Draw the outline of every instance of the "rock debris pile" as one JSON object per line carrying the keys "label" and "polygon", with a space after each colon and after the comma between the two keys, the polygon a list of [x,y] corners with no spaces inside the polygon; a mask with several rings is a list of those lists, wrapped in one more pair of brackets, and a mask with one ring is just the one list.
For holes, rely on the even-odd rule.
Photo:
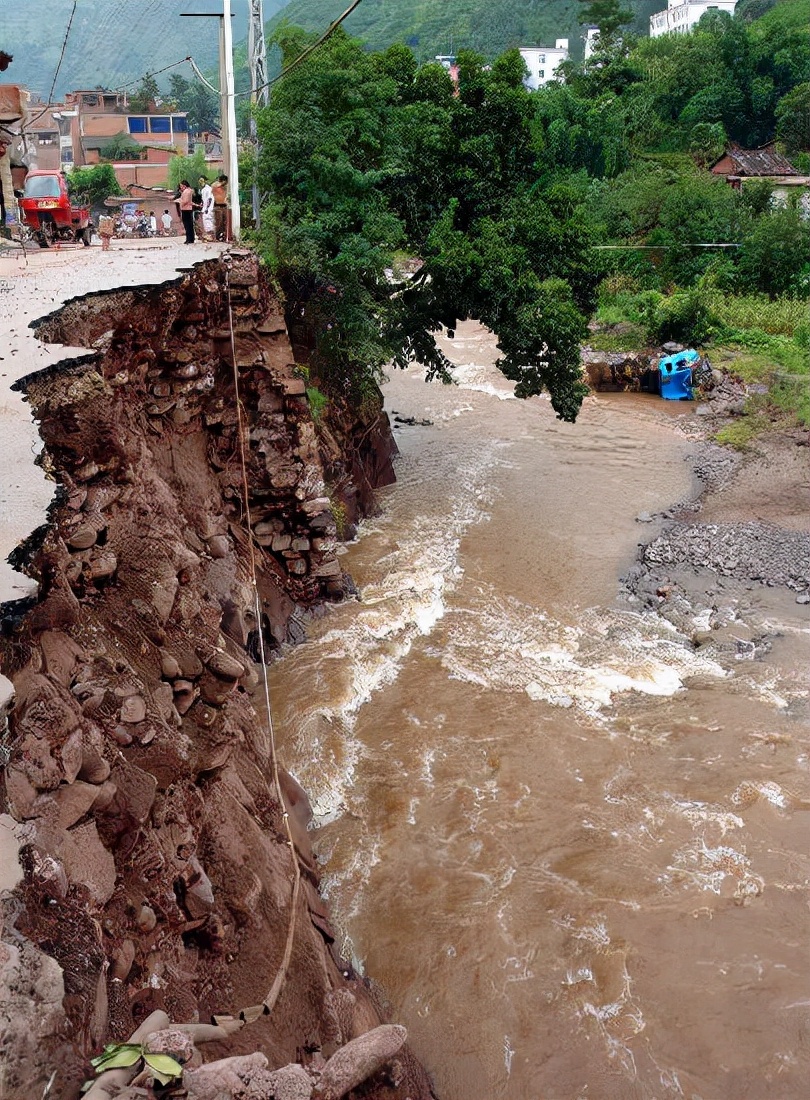
{"label": "rock debris pile", "polygon": [[706,568],[722,576],[742,578],[773,586],[782,585],[795,591],[805,591],[810,573],[810,534],[802,531],[792,531],[766,524],[751,522],[744,524],[680,524],[642,550],[642,561],[652,565],[687,565],[693,568]]}
{"label": "rock debris pile", "polygon": [[[162,1095],[229,1100],[230,1096],[421,1098],[432,1096],[429,1079],[404,1043],[404,1029],[385,1026],[373,992],[338,955],[307,833],[309,811],[305,793],[283,769],[275,787],[267,726],[254,709],[260,637],[266,653],[301,639],[307,610],[353,591],[338,562],[339,537],[370,503],[373,486],[390,481],[393,443],[381,405],[357,415],[334,399],[316,425],[277,302],[249,252],[199,265],[173,283],[79,298],[38,324],[42,339],[87,348],[89,353],[21,382],[40,424],[46,466],[60,485],[47,524],[16,551],[14,562],[40,584],[36,599],[3,607],[0,668],[13,686],[3,738],[2,899],[3,935],[0,944],[0,1057],[4,1100],[39,1098],[53,1075],[50,1097],[74,1098],[103,1044],[126,1041],[142,1027],[157,1032],[227,1014],[237,1025],[207,1032],[206,1058],[252,1066],[261,1087],[233,1063],[219,1076],[189,1049],[194,1069]],[[247,477],[261,613],[257,622],[243,494],[233,364],[235,359],[245,420]],[[239,1010],[262,1003],[279,972],[291,919],[295,940],[276,1010],[239,1029]],[[148,1079],[129,1076],[95,1095],[148,1096]],[[291,913],[296,860],[302,880],[298,906]]]}

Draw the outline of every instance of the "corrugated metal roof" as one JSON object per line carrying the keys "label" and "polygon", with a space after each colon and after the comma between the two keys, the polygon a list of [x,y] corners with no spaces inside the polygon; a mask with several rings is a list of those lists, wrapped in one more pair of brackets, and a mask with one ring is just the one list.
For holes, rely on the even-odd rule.
{"label": "corrugated metal roof", "polygon": [[788,176],[800,174],[785,157],[776,150],[775,145],[772,143],[758,149],[748,150],[732,143],[727,150],[727,154],[733,162],[735,174],[743,176]]}

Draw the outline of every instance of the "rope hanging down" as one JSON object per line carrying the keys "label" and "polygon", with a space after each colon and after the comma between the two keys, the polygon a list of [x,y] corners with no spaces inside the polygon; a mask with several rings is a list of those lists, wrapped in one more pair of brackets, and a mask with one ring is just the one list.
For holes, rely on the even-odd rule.
{"label": "rope hanging down", "polygon": [[[262,609],[257,580],[257,568],[252,519],[250,510],[245,439],[246,435],[242,401],[240,395],[231,297],[230,264],[226,258],[226,287],[228,306],[228,319],[237,419],[237,433],[241,470],[244,514],[249,537],[250,573],[257,627],[261,665],[261,673],[273,770],[273,780],[279,804],[283,808],[283,821],[293,861],[294,879],[285,949],[279,970],[269,991],[261,1004],[243,1009],[239,1014],[239,1020],[248,1023],[272,1012],[287,976],[293,948],[296,916],[300,891],[301,875],[291,829],[280,783],[262,626]],[[214,1017],[216,1024],[225,1024],[233,1018],[224,1015]]]}

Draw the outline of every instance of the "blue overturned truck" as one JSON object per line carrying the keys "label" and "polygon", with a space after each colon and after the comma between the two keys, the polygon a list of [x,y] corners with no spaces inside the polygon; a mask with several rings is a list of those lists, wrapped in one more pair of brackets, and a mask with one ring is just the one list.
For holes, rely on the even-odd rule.
{"label": "blue overturned truck", "polygon": [[700,363],[700,354],[693,349],[687,349],[664,357],[660,360],[658,370],[661,397],[666,400],[692,400],[693,369]]}

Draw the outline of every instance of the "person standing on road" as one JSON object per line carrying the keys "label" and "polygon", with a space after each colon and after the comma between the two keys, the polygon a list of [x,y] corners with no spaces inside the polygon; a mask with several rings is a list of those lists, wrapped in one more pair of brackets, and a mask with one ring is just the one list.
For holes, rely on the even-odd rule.
{"label": "person standing on road", "polygon": [[179,207],[182,220],[186,235],[185,244],[195,244],[194,216],[194,194],[190,185],[187,180],[180,180],[180,186]]}
{"label": "person standing on road", "polygon": [[167,208],[161,216],[162,230],[162,236],[170,236],[172,232],[172,219],[168,209]]}
{"label": "person standing on road", "polygon": [[113,217],[107,213],[100,216],[98,223],[98,233],[101,239],[102,245],[102,251],[108,251],[110,247],[110,243],[115,229],[115,225]]}
{"label": "person standing on road", "polygon": [[227,203],[228,181],[227,175],[221,174],[212,186],[216,235],[217,240],[227,240]]}
{"label": "person standing on road", "polygon": [[212,187],[204,176],[201,176],[199,182],[202,210],[201,214],[203,235],[204,239],[209,241],[214,239],[215,222],[214,217],[214,199]]}

